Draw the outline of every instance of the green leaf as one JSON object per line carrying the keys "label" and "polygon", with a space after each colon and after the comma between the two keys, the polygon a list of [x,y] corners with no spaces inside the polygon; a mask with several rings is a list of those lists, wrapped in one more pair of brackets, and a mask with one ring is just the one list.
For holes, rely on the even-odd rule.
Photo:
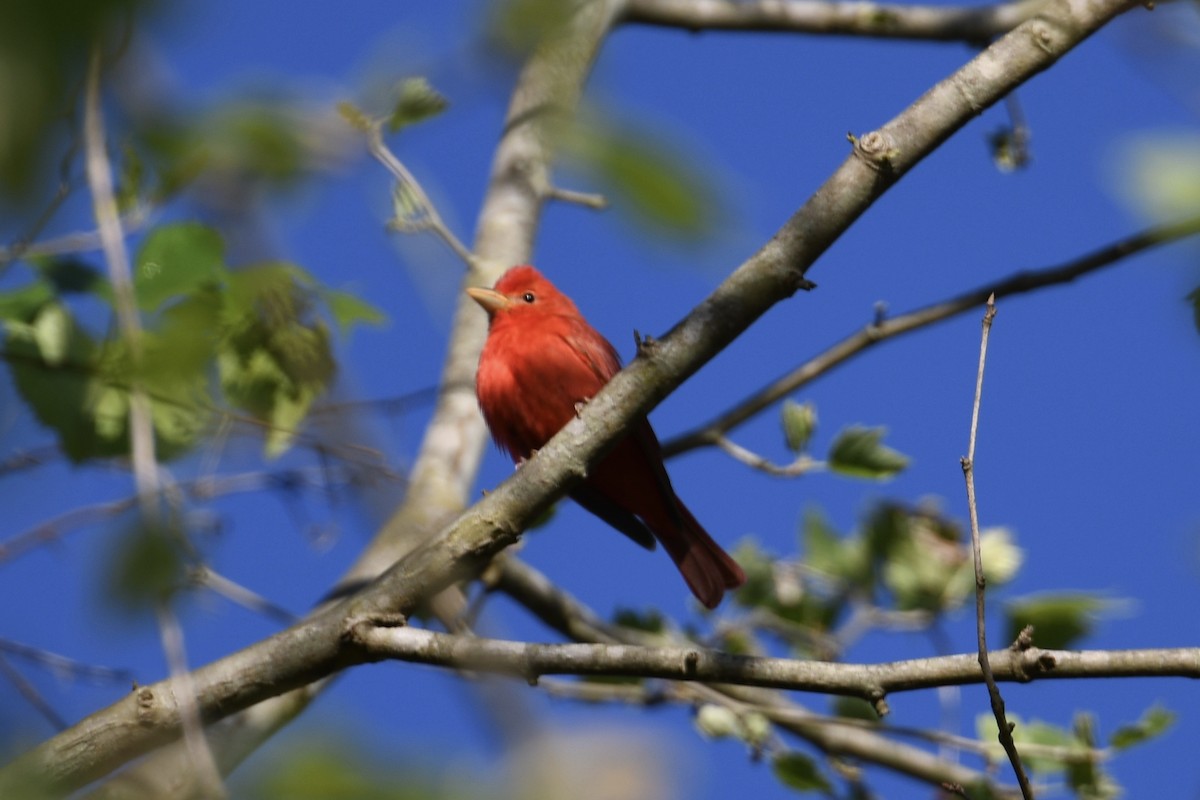
{"label": "green leaf", "polygon": [[117,544],[107,573],[109,586],[108,596],[122,610],[133,611],[167,601],[186,584],[186,569],[185,556],[177,536],[165,528],[141,525],[126,533]]}
{"label": "green leaf", "polygon": [[1154,739],[1166,732],[1175,722],[1176,714],[1163,706],[1157,704],[1145,712],[1137,722],[1122,726],[1115,731],[1110,738],[1109,743],[1111,747],[1117,750],[1122,750]]}
{"label": "green leaf", "polygon": [[739,543],[734,553],[735,560],[741,565],[746,576],[746,582],[736,590],[735,597],[738,604],[747,608],[756,608],[770,604],[774,596],[774,573],[772,557],[765,552],[750,538]]}
{"label": "green leaf", "polygon": [[491,4],[492,11],[487,24],[486,39],[493,48],[512,58],[522,59],[541,42],[558,35],[570,20],[575,6],[568,0],[504,0],[499,3]]}
{"label": "green leaf", "polygon": [[1011,600],[1006,605],[1006,614],[1008,618],[1007,635],[1009,641],[1013,641],[1025,626],[1032,625],[1034,629],[1033,641],[1037,646],[1048,649],[1066,649],[1091,632],[1100,613],[1119,605],[1117,601],[1092,595],[1081,594],[1046,594]]}
{"label": "green leaf", "polygon": [[607,193],[616,197],[615,206],[637,225],[654,233],[685,237],[690,241],[716,232],[720,195],[708,177],[682,155],[683,149],[679,142],[670,142],[653,130],[614,123],[610,117],[593,114],[581,116],[572,126],[564,128],[560,140],[565,157],[604,187]]}
{"label": "green leaf", "polygon": [[833,699],[833,713],[839,717],[878,723],[881,719],[873,704],[861,698],[844,696],[839,696]]}
{"label": "green leaf", "polygon": [[[1011,530],[1001,527],[983,529],[980,534],[981,556],[988,588],[992,589],[1008,583],[1015,577],[1024,561],[1025,553],[1014,541],[1014,535]],[[964,599],[973,595],[975,590],[975,576],[973,558],[967,558],[959,565],[948,590],[955,598]]]}
{"label": "green leaf", "polygon": [[121,213],[125,213],[137,207],[145,191],[146,171],[146,166],[138,150],[127,141],[122,148],[122,157],[120,163],[120,174],[117,181],[116,198],[118,209]]}
{"label": "green leaf", "polygon": [[423,76],[405,79],[398,88],[398,98],[387,122],[389,131],[394,133],[407,126],[440,114],[448,105],[446,98],[434,89]]}
{"label": "green leaf", "polygon": [[224,255],[224,244],[220,235],[216,230],[201,224],[186,222],[161,226],[150,232],[140,249],[135,260],[134,286],[139,306],[145,311],[154,311],[168,301],[180,299],[184,295],[202,286],[213,285],[225,278]]}
{"label": "green leaf", "polygon": [[104,276],[93,266],[73,256],[31,259],[39,274],[52,285],[55,291],[60,295],[96,292],[104,283]]}
{"label": "green leaf", "polygon": [[42,308],[55,299],[56,293],[48,281],[38,280],[14,290],[0,292],[0,320],[24,323],[31,323]]}
{"label": "green leaf", "polygon": [[817,426],[817,415],[815,406],[812,402],[799,403],[787,399],[783,404],[781,415],[785,438],[788,448],[794,453],[799,454],[805,450]]}
{"label": "green leaf", "polygon": [[737,736],[739,728],[738,715],[731,709],[725,706],[709,703],[700,706],[695,718],[695,724],[699,732],[707,738],[725,738]]}
{"label": "green leaf", "polygon": [[891,478],[905,468],[910,461],[906,456],[882,444],[885,429],[853,426],[840,433],[831,448],[828,460],[832,470],[851,476],[880,480]]}
{"label": "green leaf", "polygon": [[820,770],[815,761],[806,755],[795,751],[788,751],[772,756],[772,769],[782,784],[800,792],[832,792],[832,786]]}
{"label": "green leaf", "polygon": [[98,401],[102,399],[104,384],[99,380],[97,364],[99,350],[91,338],[68,318],[65,333],[65,350],[59,366],[50,365],[43,357],[32,327],[10,322],[6,325],[8,333],[5,344],[6,357],[17,391],[39,422],[57,433],[64,454],[75,463],[94,457],[117,455],[124,451],[124,443],[97,419]]}
{"label": "green leaf", "polygon": [[382,325],[386,320],[386,316],[381,310],[355,295],[348,292],[327,289],[320,292],[322,297],[339,329],[339,333],[344,337],[356,324]]}
{"label": "green leaf", "polygon": [[56,302],[45,305],[37,315],[32,325],[33,336],[44,362],[51,367],[58,367],[67,356],[71,331],[73,324],[71,315],[62,304]]}
{"label": "green leaf", "polygon": [[232,272],[222,314],[222,334],[217,346],[217,364],[221,385],[227,400],[267,424],[266,451],[269,457],[277,456],[290,446],[313,401],[326,389],[336,369],[326,325],[312,314],[312,295],[318,288],[310,275],[295,265],[287,263],[268,263]]}
{"label": "green leaf", "polygon": [[838,533],[821,512],[811,508],[804,515],[802,527],[803,531],[804,559],[807,566],[816,571],[837,578],[850,578],[849,573],[856,570],[846,568],[857,566],[848,564],[847,549]]}
{"label": "green leaf", "polygon": [[1126,191],[1134,205],[1151,218],[1163,220],[1174,219],[1195,214],[1200,208],[1200,137],[1192,133],[1175,134],[1148,134],[1128,142],[1124,148]]}
{"label": "green leaf", "polygon": [[370,116],[356,105],[348,101],[342,101],[337,104],[337,111],[342,118],[355,129],[362,133],[369,132],[374,123]]}
{"label": "green leaf", "polygon": [[265,766],[254,767],[237,796],[246,800],[331,800],[443,800],[472,795],[444,789],[445,780],[436,780],[416,768],[399,763],[394,753],[379,754],[368,739],[346,736],[333,739],[337,726],[324,725],[320,739],[311,739],[289,748],[278,756],[268,758]]}
{"label": "green leaf", "polygon": [[642,611],[620,607],[614,614],[614,623],[619,626],[653,634],[662,634],[665,630],[666,620],[660,611],[653,609]]}

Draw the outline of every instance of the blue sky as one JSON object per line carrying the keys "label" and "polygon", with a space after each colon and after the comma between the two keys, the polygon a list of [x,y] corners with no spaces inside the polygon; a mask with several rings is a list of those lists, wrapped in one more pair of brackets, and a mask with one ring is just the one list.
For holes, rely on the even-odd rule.
{"label": "blue sky", "polygon": [[[1183,297],[1199,283],[1196,242],[1151,252],[1074,285],[1002,301],[993,331],[976,457],[982,524],[1010,527],[1027,559],[1019,578],[990,601],[996,645],[1003,598],[1068,588],[1128,599],[1081,644],[1089,649],[1195,646],[1200,629],[1191,611],[1200,599],[1200,545],[1197,333]],[[1140,8],[1113,24],[1019,92],[1032,132],[1033,163],[1014,175],[995,169],[985,139],[1007,120],[999,109],[988,110],[898,184],[818,262],[809,275],[820,287],[780,305],[664,402],[651,418],[662,439],[690,428],[867,323],[880,301],[897,314],[1015,272],[1066,261],[1146,225],[1121,182],[1135,143],[1162,131],[1196,131],[1197,98],[1178,93],[1165,69],[1136,55],[1156,33]],[[662,334],[773,233],[849,152],[845,136],[881,125],[972,55],[965,46],[628,28],[609,39],[586,92],[599,112],[654,129],[715,180],[721,199],[720,229],[700,242],[647,238],[618,208],[602,212],[551,204],[544,216],[534,260],[623,353],[632,356],[632,330]],[[328,3],[257,4],[189,1],[155,20],[142,44],[165,97],[198,111],[241,92],[279,85],[320,110],[361,94],[369,82],[423,74],[452,102],[444,116],[405,132],[392,143],[463,241],[470,241],[513,77],[477,51],[481,3],[351,3],[331,15]],[[680,495],[717,539],[730,546],[748,535],[776,553],[795,553],[801,512],[820,507],[840,530],[851,529],[873,500],[936,498],[954,518],[967,514],[958,458],[965,453],[981,315],[974,313],[876,348],[797,394],[819,407],[822,438],[851,423],[888,426],[888,442],[913,458],[912,467],[889,484],[872,484],[821,474],[785,481],[754,473],[712,449],[689,453],[668,465]],[[265,222],[272,252],[301,264],[331,286],[359,291],[389,315],[386,327],[358,329],[340,348],[342,397],[383,399],[431,386],[437,381],[462,267],[436,243],[387,233],[389,178],[357,151],[344,165],[274,204]],[[163,676],[163,659],[151,623],[120,621],[96,609],[105,555],[120,530],[109,523],[74,530],[62,542],[0,566],[0,635],[92,662],[131,668],[143,682]],[[225,526],[207,545],[215,568],[299,614],[348,566],[379,520],[378,511],[308,495],[291,499],[260,495],[230,497],[211,506]],[[484,772],[501,751],[467,689],[434,670],[390,664],[355,670],[280,742],[337,723],[361,726],[379,751],[447,772],[464,763]],[[1200,790],[1200,771],[1191,755],[1200,734],[1194,688],[1180,680],[1043,683],[1005,689],[1009,710],[1067,726],[1076,710],[1094,709],[1104,735],[1160,700],[1181,715],[1168,737],[1119,756],[1112,769],[1133,797],[1183,796]],[[646,555],[574,507],[564,507],[551,526],[527,538],[522,556],[601,612],[654,605],[686,620],[696,609],[664,554]],[[682,797],[788,796],[739,743],[700,740],[685,709],[631,710],[574,706],[528,693],[549,725],[603,725],[669,742],[664,759]],[[69,508],[129,495],[132,481],[124,473],[53,465],[0,479],[5,539]],[[201,596],[182,609],[191,660],[205,663],[268,634],[274,625],[215,598]],[[362,419],[368,436],[399,467],[411,462],[429,408]],[[73,720],[119,697],[125,687],[81,685],[31,673],[58,712]],[[0,386],[0,454],[48,442],[5,381]],[[852,650],[850,661],[885,661],[934,654],[927,637],[879,633]],[[776,411],[737,429],[734,440],[778,460],[786,458]],[[8,684],[0,682],[0,728],[50,735]],[[891,698],[897,724],[935,724],[938,698],[927,691]],[[495,635],[547,639],[551,635],[500,600],[489,616]],[[944,631],[956,653],[974,648],[972,616],[958,612]],[[988,704],[982,687],[963,689],[960,728],[967,734]],[[485,490],[511,474],[507,458],[489,446],[477,486]],[[245,443],[221,465],[229,471],[256,468],[254,447]],[[882,796],[929,796],[909,781],[884,778]],[[1196,30],[1195,9],[1168,6],[1152,13],[1174,17]],[[84,209],[55,221],[53,232],[89,226]],[[175,477],[199,474],[202,465],[184,461]],[[593,189],[571,172],[569,188]],[[284,464],[312,463],[295,453]]]}

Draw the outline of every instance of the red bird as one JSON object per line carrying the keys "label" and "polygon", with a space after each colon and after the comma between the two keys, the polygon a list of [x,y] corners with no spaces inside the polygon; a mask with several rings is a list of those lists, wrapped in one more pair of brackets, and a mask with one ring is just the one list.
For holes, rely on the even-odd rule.
{"label": "red bird", "polygon": [[[531,266],[516,266],[505,273],[491,290],[470,287],[466,292],[489,313],[489,333],[480,358],[476,385],[479,404],[496,443],[518,463],[548,442],[620,369],[620,358],[611,344],[585,321],[573,302]],[[648,421],[643,417],[570,494],[577,503],[647,549],[653,549],[657,538],[672,558],[694,595],[708,608],[716,608],[726,591],[745,582],[743,570],[709,535],[676,496],[665,469],[659,443]]]}

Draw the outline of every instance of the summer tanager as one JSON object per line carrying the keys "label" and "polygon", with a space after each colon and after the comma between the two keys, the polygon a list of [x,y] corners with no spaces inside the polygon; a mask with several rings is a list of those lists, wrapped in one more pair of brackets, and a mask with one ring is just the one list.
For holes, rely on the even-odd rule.
{"label": "summer tanager", "polygon": [[[471,288],[466,291],[489,315],[489,332],[478,366],[476,387],[479,405],[495,440],[518,464],[547,443],[620,369],[620,359],[612,345],[585,321],[573,302],[531,266],[516,266],[505,273],[491,290]],[[695,596],[708,608],[716,608],[726,591],[742,584],[746,577],[737,563],[714,541],[677,497],[664,467],[659,442],[647,419],[641,418],[570,494],[575,501],[647,549],[654,549],[656,539],[663,544]]]}

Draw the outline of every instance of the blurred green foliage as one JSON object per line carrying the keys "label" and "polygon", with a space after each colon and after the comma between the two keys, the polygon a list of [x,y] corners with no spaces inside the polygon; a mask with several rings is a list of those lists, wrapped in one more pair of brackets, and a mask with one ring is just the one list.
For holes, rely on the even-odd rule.
{"label": "blurred green foliage", "polygon": [[661,236],[668,236],[689,240],[701,239],[715,234],[727,209],[722,207],[721,196],[707,167],[687,160],[682,143],[645,124],[618,120],[614,114],[593,109],[582,112],[557,128],[557,143],[568,166],[577,170],[600,187],[601,191],[611,199],[613,207],[642,230]]}
{"label": "blurred green foliage", "polygon": [[127,31],[135,15],[158,5],[151,0],[61,0],[52,3],[41,0],[6,0],[0,4],[0,123],[0,195],[9,200],[24,200],[40,183],[48,168],[58,160],[66,139],[74,136],[79,124],[73,112],[90,52],[97,43],[103,45],[107,54]]}
{"label": "blurred green foliage", "polygon": [[774,756],[771,761],[772,770],[783,785],[802,793],[817,792],[827,794],[833,792],[833,787],[829,780],[822,773],[813,758],[795,751],[788,751]]}
{"label": "blurred green foliage", "polygon": [[[1061,775],[1074,796],[1083,800],[1107,800],[1123,795],[1121,787],[1105,767],[1111,755],[1099,740],[1095,716],[1086,712],[1078,712],[1069,728],[1038,720],[1025,721],[1010,712],[1007,717],[1014,725],[1012,736],[1026,766],[1034,776]],[[1156,705],[1145,712],[1137,722],[1121,726],[1109,737],[1107,747],[1115,751],[1147,742],[1164,734],[1174,721],[1174,715]],[[976,719],[977,738],[987,746],[994,761],[1002,761],[1006,758],[997,738],[998,729],[994,714],[980,714]]]}
{"label": "blurred green foliage", "polygon": [[73,296],[84,293],[111,305],[114,293],[103,274],[76,258],[32,263],[32,280],[0,295],[0,319],[5,333],[3,353],[19,393],[41,423],[57,432],[64,453],[75,462],[129,453],[129,393],[138,385],[149,398],[159,459],[168,460],[190,450],[222,406],[244,413],[264,426],[267,455],[277,456],[290,446],[313,401],[327,388],[336,370],[329,329],[320,312],[327,313],[344,332],[359,323],[380,321],[383,315],[360,298],[322,286],[294,263],[266,262],[231,270],[225,263],[223,239],[215,229],[186,221],[160,226],[147,234],[134,258],[134,289],[145,327],[136,348],[112,331],[101,337],[87,331],[71,310]]}
{"label": "blurred green foliage", "polygon": [[415,765],[397,764],[394,756],[377,753],[364,742],[323,738],[293,743],[283,754],[252,770],[252,774],[240,780],[237,796],[249,800],[330,800],[335,798],[349,800],[465,800],[478,795],[463,788],[465,782],[460,778],[451,785],[435,780],[430,772]]}
{"label": "blurred green foliage", "polygon": [[1068,649],[1091,633],[1097,620],[1104,612],[1113,610],[1122,605],[1122,601],[1084,593],[1047,593],[1009,600],[1005,605],[1008,641],[1012,641],[1027,626],[1033,626],[1033,644],[1046,649]]}
{"label": "blurred green foliage", "polygon": [[[807,511],[801,526],[802,561],[793,562],[774,557],[747,541],[735,553],[748,578],[736,595],[738,606],[764,614],[771,622],[763,630],[783,639],[797,656],[824,659],[835,658],[842,654],[838,634],[857,609],[870,608],[900,612],[924,612],[929,625],[936,616],[957,609],[974,596],[974,570],[969,541],[960,525],[930,508],[908,506],[892,502],[879,502],[867,516],[860,528],[844,536],[817,511]],[[1024,557],[1007,530],[996,528],[981,532],[986,576],[993,590],[1014,579]],[[757,651],[757,644],[744,645],[748,651]]]}

